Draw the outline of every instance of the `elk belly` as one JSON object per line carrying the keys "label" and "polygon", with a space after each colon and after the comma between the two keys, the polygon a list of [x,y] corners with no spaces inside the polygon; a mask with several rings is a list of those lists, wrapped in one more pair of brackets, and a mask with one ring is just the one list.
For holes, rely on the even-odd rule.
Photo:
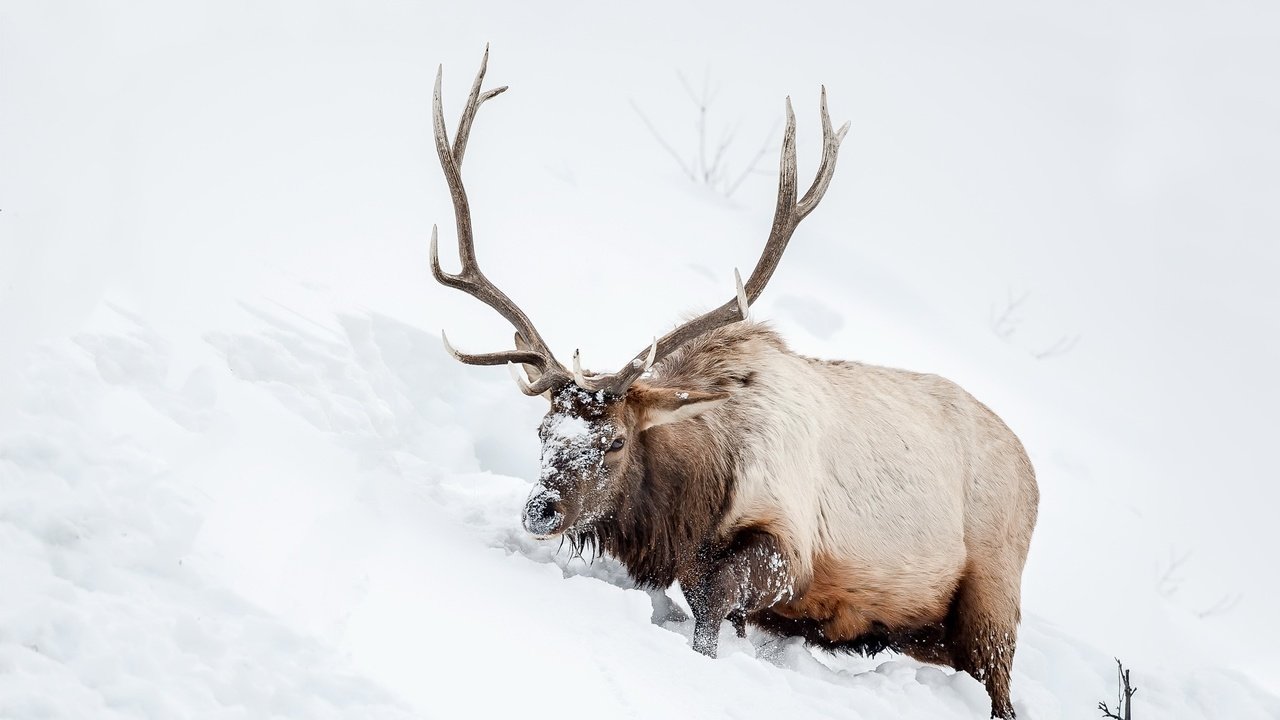
{"label": "elk belly", "polygon": [[911,572],[894,572],[892,568],[878,569],[859,564],[855,559],[843,559],[827,554],[819,554],[814,559],[812,580],[801,596],[789,602],[771,608],[772,612],[789,619],[814,621],[820,624],[825,638],[832,643],[852,642],[876,630],[905,631],[941,622],[945,618],[959,579],[959,572],[930,577]]}

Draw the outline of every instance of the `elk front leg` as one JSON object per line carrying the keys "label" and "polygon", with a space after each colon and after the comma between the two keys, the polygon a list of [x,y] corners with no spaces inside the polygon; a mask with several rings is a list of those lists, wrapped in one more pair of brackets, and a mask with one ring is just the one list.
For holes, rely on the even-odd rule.
{"label": "elk front leg", "polygon": [[773,536],[761,531],[750,531],[739,534],[725,551],[706,564],[706,573],[695,582],[687,595],[695,620],[693,648],[697,651],[714,658],[716,652],[720,623],[727,618],[732,619],[740,637],[745,635],[745,618],[752,613],[791,599],[794,589],[793,577],[788,560]]}

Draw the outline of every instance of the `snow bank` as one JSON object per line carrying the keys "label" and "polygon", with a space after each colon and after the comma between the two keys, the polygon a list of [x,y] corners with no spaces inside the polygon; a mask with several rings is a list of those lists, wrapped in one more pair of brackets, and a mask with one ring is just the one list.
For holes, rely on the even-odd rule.
{"label": "snow bank", "polygon": [[[527,713],[531,702],[554,703],[557,712],[611,716],[975,718],[987,714],[986,692],[969,676],[891,656],[871,660],[814,653],[797,642],[752,633],[744,642],[725,626],[720,660],[708,660],[688,649],[693,626],[666,596],[634,590],[619,567],[608,558],[575,559],[555,544],[533,541],[519,526],[519,511],[537,468],[534,433],[542,403],[524,400],[502,375],[459,366],[440,350],[438,337],[376,313],[351,311],[303,318],[249,305],[240,331],[205,331],[193,366],[181,369],[144,319],[107,306],[93,323],[108,328],[47,346],[29,361],[21,406],[6,415],[0,447],[6,582],[0,651],[6,670],[0,689],[0,713],[16,717],[292,717],[501,716]],[[1040,617],[1032,604],[1022,632],[1014,679],[1014,703],[1023,717],[1045,720],[1086,716],[1095,701],[1112,696],[1112,658]],[[1191,718],[1275,718],[1280,704],[1235,674],[1170,659],[1135,669],[1143,710],[1154,717]],[[521,446],[528,451],[522,478],[494,473]]]}

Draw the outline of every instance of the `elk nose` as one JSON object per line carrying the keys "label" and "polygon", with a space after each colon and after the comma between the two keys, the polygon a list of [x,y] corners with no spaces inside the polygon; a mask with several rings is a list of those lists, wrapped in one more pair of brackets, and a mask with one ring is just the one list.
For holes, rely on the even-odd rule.
{"label": "elk nose", "polygon": [[564,518],[562,506],[557,494],[544,491],[533,495],[526,504],[523,514],[523,526],[532,534],[540,536],[547,536],[558,530]]}

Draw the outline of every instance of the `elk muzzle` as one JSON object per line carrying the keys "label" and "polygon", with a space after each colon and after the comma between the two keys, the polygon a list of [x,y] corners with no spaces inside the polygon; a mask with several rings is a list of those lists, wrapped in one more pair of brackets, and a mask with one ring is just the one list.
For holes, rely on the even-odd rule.
{"label": "elk muzzle", "polygon": [[537,537],[545,539],[560,534],[573,522],[566,511],[566,506],[559,492],[536,484],[522,512],[522,524],[527,531]]}

